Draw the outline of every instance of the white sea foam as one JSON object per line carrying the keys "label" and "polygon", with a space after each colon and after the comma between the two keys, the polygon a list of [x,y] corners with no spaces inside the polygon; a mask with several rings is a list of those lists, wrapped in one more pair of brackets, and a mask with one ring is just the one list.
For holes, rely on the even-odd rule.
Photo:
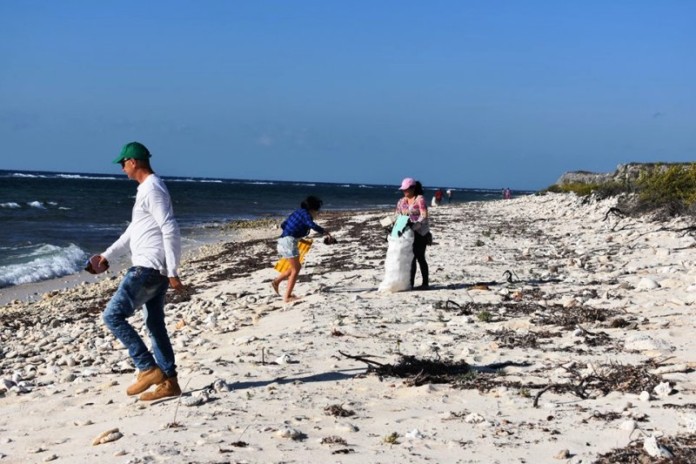
{"label": "white sea foam", "polygon": [[75,273],[81,269],[87,255],[84,251],[74,244],[70,244],[66,247],[60,247],[52,245],[43,245],[31,251],[27,256],[28,262],[0,266],[0,288],[21,284],[36,282]]}
{"label": "white sea foam", "polygon": [[33,202],[28,202],[27,205],[34,208],[45,209],[46,209],[45,205],[42,202],[38,201],[31,201]]}
{"label": "white sea foam", "polygon": [[18,203],[14,202],[8,202],[4,203],[0,203],[0,207],[5,208],[11,208],[13,209],[20,208],[20,206]]}
{"label": "white sea foam", "polygon": [[13,173],[12,175],[13,177],[28,178],[45,178],[48,176],[42,175],[33,174],[21,173]]}
{"label": "white sea foam", "polygon": [[109,177],[103,176],[94,176],[75,174],[58,174],[55,176],[59,178],[70,179],[78,179],[101,180],[117,180],[120,178],[115,177],[107,176]]}

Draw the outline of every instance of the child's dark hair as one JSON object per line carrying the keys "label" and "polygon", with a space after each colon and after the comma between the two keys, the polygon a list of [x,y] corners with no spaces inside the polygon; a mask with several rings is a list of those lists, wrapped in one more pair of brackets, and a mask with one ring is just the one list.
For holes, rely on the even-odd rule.
{"label": "child's dark hair", "polygon": [[424,195],[423,187],[420,181],[416,181],[414,187],[414,193],[416,196],[419,195]]}
{"label": "child's dark hair", "polygon": [[315,196],[308,196],[300,205],[302,209],[313,211],[319,211],[323,203],[321,199]]}

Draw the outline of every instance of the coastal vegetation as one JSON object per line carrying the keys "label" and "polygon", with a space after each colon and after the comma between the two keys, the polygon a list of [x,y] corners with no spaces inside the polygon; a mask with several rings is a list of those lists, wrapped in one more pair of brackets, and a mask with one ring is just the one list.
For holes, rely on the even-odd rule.
{"label": "coastal vegetation", "polygon": [[547,188],[544,192],[573,193],[582,197],[593,197],[601,199],[620,195],[619,207],[627,214],[641,214],[658,212],[671,216],[696,214],[696,163],[654,163],[644,164],[635,163],[620,166],[614,174],[599,174],[584,172],[567,173],[555,184]]}

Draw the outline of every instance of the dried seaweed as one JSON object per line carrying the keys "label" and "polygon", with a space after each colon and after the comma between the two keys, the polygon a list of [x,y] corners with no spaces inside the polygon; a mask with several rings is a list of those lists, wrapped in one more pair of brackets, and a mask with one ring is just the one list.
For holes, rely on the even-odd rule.
{"label": "dried seaweed", "polygon": [[324,413],[327,415],[331,415],[337,417],[349,417],[355,415],[355,412],[350,410],[345,409],[340,405],[334,404],[336,405],[331,405],[324,408]]}
{"label": "dried seaweed", "polygon": [[570,330],[581,324],[603,322],[617,315],[617,311],[606,309],[595,308],[584,306],[579,306],[566,308],[560,305],[554,305],[539,312],[533,316],[530,322],[541,325],[556,325],[564,328]]}
{"label": "dried seaweed", "polygon": [[674,464],[690,464],[696,462],[696,434],[692,433],[670,437],[664,437],[658,438],[658,443],[670,451],[675,456],[671,459],[663,458],[653,458],[644,450],[642,441],[633,442],[624,448],[615,449],[608,453],[602,454],[594,462],[594,464],[643,464],[647,463]]}
{"label": "dried seaweed", "polygon": [[533,405],[537,407],[541,395],[548,391],[553,391],[557,393],[571,393],[582,399],[594,398],[599,395],[605,396],[612,391],[627,393],[639,394],[644,391],[651,391],[662,381],[661,377],[651,374],[648,370],[656,366],[650,364],[635,366],[614,363],[602,366],[590,375],[582,375],[578,370],[569,370],[572,376],[572,382],[552,384],[546,386],[536,394]]}
{"label": "dried seaweed", "polygon": [[473,366],[463,362],[453,362],[438,360],[427,360],[419,359],[413,356],[402,356],[396,365],[378,363],[365,356],[353,356],[339,351],[340,354],[346,357],[364,362],[369,365],[367,373],[377,374],[381,379],[387,377],[394,377],[404,379],[404,384],[408,386],[419,386],[427,384],[451,384],[454,388],[465,389],[475,389],[482,392],[489,391],[500,386],[519,389],[541,388],[545,385],[533,384],[525,384],[515,381],[506,381],[501,369],[508,366],[530,366],[528,362],[503,362],[491,364],[484,366]]}
{"label": "dried seaweed", "polygon": [[549,331],[529,332],[523,333],[521,334],[509,329],[502,329],[497,331],[488,331],[488,334],[492,335],[494,339],[498,343],[501,348],[531,348],[536,349],[541,345],[551,343],[548,341],[540,342],[540,339],[547,339],[553,337],[560,337],[561,335],[557,333],[553,333]]}

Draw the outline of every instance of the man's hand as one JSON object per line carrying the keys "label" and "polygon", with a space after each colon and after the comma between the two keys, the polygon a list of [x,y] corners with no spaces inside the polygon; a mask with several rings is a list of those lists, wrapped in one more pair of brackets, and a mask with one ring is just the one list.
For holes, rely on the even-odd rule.
{"label": "man's hand", "polygon": [[179,277],[169,277],[169,284],[175,291],[180,292],[184,292],[185,288],[181,281]]}

